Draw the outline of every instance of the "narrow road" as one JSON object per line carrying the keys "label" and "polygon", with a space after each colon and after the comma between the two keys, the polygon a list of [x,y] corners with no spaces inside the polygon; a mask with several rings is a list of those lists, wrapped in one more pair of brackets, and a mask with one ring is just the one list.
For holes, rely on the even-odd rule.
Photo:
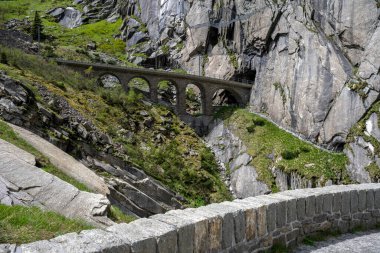
{"label": "narrow road", "polygon": [[293,252],[298,253],[360,253],[380,253],[380,230],[375,231],[363,232],[359,232],[352,234],[346,234],[338,237],[330,238],[325,241],[320,242],[316,242],[313,246],[305,245],[301,245]]}

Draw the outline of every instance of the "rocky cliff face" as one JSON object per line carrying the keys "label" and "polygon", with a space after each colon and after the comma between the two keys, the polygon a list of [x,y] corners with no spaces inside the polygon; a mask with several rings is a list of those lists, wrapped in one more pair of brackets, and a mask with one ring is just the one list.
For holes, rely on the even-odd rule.
{"label": "rocky cliff face", "polygon": [[342,150],[348,142],[345,151],[350,159],[349,169],[354,179],[360,182],[367,182],[373,180],[364,167],[378,163],[363,137],[347,138],[353,126],[364,117],[378,99],[380,88],[380,27],[379,23],[380,11],[380,4],[378,0],[331,0],[263,1],[232,0],[178,1],[154,1],[138,0],[134,1],[115,1],[116,10],[124,19],[121,36],[127,41],[127,49],[132,61],[136,60],[133,53],[138,52],[146,54],[146,59],[137,61],[152,64],[156,57],[161,65],[179,66],[191,73],[213,76],[226,79],[236,77],[256,81],[252,88],[250,110],[267,114],[278,124],[320,145],[336,150]]}
{"label": "rocky cliff face", "polygon": [[[203,1],[153,1],[139,0],[137,1],[113,1],[113,5],[125,20],[122,29],[122,36],[128,43],[127,49],[134,61],[133,52],[143,52],[147,57],[144,63],[152,63],[157,55],[160,63],[180,66],[189,72],[224,78],[238,77],[255,81],[252,91],[250,106],[252,110],[266,113],[280,125],[303,135],[308,139],[328,147],[341,150],[351,127],[360,119],[378,97],[380,81],[379,73],[380,63],[378,40],[380,35],[379,20],[379,4],[377,0],[321,1],[310,0],[284,1],[207,0]],[[105,6],[99,13],[103,13],[110,5]]]}

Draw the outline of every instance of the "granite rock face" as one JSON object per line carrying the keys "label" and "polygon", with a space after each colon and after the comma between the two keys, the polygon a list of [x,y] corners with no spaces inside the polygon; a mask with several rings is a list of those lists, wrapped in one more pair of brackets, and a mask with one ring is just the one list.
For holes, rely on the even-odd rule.
{"label": "granite rock face", "polygon": [[35,161],[33,156],[7,142],[0,140],[0,203],[7,205],[15,205],[38,206],[46,210],[57,212],[69,218],[81,218],[92,224],[102,227],[111,225],[114,223],[106,217],[110,204],[107,198],[102,195],[80,191],[73,186],[46,172],[34,166]]}
{"label": "granite rock face", "polygon": [[[379,21],[379,11],[376,0],[320,1],[309,0],[291,1],[250,1],[242,0],[194,1],[190,0],[176,1],[152,1],[141,0],[137,1],[116,1],[114,12],[118,11],[122,17],[126,17],[122,30],[123,38],[129,42],[137,31],[135,22],[130,22],[128,17],[132,15],[139,17],[141,24],[146,26],[146,35],[152,40],[146,43],[153,49],[165,47],[169,51],[159,57],[161,63],[181,66],[189,72],[224,78],[238,77],[255,81],[251,95],[250,109],[254,111],[267,113],[275,122],[288,129],[303,135],[307,139],[332,149],[341,150],[346,140],[349,130],[363,115],[377,98],[380,84],[379,73],[379,51],[378,42],[380,34]],[[358,90],[349,88],[356,82],[365,82],[366,86]],[[147,50],[147,63],[151,63],[156,54]],[[108,9],[110,5],[99,5],[100,13]],[[173,44],[182,46],[166,47]],[[138,47],[132,50],[144,50]]]}
{"label": "granite rock face", "polygon": [[206,140],[215,154],[220,163],[226,182],[230,187],[231,192],[238,198],[242,198],[251,197],[268,193],[271,191],[266,184],[257,179],[258,175],[254,167],[250,163],[252,157],[246,153],[246,148],[243,143],[238,137],[234,135],[232,131],[222,123],[219,123],[206,138]]}

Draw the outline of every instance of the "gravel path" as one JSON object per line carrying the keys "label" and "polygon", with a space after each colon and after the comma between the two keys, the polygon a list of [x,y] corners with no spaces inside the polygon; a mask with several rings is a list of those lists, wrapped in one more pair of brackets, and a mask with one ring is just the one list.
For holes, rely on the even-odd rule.
{"label": "gravel path", "polygon": [[331,238],[325,241],[320,242],[316,242],[314,246],[302,245],[293,252],[298,253],[359,253],[380,253],[380,231],[359,232],[354,234],[347,234],[337,237]]}

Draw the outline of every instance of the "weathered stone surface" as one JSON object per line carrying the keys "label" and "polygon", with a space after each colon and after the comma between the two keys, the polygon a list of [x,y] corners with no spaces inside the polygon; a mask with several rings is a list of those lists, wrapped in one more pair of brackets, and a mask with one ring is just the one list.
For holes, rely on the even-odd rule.
{"label": "weathered stone surface", "polygon": [[104,195],[108,195],[109,190],[103,179],[98,176],[91,170],[86,167],[81,163],[76,160],[71,156],[61,150],[52,144],[27,130],[20,127],[14,125],[10,125],[13,129],[16,132],[25,140],[49,159],[51,163],[63,172],[68,175],[83,183],[91,189]]}
{"label": "weathered stone surface", "polygon": [[371,143],[366,143],[362,137],[358,137],[355,142],[349,144],[350,148],[349,149],[345,149],[345,153],[350,161],[350,163],[347,167],[347,169],[350,174],[351,178],[360,183],[368,183],[372,181],[368,172],[365,167],[369,165],[372,161],[370,157],[372,152],[370,147]]}
{"label": "weathered stone surface", "polygon": [[98,226],[110,225],[114,223],[106,217],[107,211],[110,204],[106,197],[99,194],[95,194],[81,191],[69,184],[54,176],[49,174],[19,158],[16,155],[7,153],[0,153],[0,199],[1,203],[11,205],[18,204],[31,206],[36,205],[48,210],[57,212],[71,218],[80,218]]}
{"label": "weathered stone surface", "polygon": [[[266,184],[257,180],[258,175],[254,167],[249,164],[252,159],[252,157],[245,152],[246,148],[241,140],[237,136],[233,134],[232,130],[230,129],[221,122],[212,130],[206,138],[206,140],[211,147],[217,158],[220,162],[224,170],[221,172],[226,176],[227,183],[230,183],[230,188],[237,198],[245,198],[268,193],[270,190]],[[231,172],[230,179],[226,173],[226,168],[230,168]]]}
{"label": "weathered stone surface", "polygon": [[[141,219],[128,224],[113,225],[105,230],[92,230],[64,235],[50,240],[21,245],[16,248],[12,245],[0,245],[0,249],[10,250],[23,250],[27,252],[158,252],[245,252],[265,251],[269,249],[276,243],[292,246],[306,237],[316,232],[335,231],[346,232],[358,225],[364,225],[363,228],[372,228],[380,215],[379,205],[362,208],[352,208],[352,203],[361,202],[354,197],[357,192],[359,197],[365,193],[375,193],[376,202],[380,197],[380,184],[363,184],[361,185],[335,186],[322,188],[288,191],[277,194],[214,204],[196,209],[176,210],[170,211],[166,214],[156,215],[148,219]],[[304,220],[288,220],[287,208],[300,200],[304,200],[303,208],[305,213],[307,202],[315,202],[320,197],[328,202],[323,202],[323,210],[332,210],[334,203],[329,201],[338,195],[342,197],[339,203],[339,210],[336,215],[309,213],[311,216]],[[270,218],[275,221],[273,231],[271,226]],[[328,209],[325,205],[331,205]]]}
{"label": "weathered stone surface", "polygon": [[62,8],[59,7],[51,10],[46,13],[48,14],[55,18],[57,22],[58,22],[63,26],[69,28],[74,28],[80,26],[83,22],[82,17],[82,13],[78,10],[72,7]]}
{"label": "weathered stone surface", "polygon": [[31,154],[1,139],[0,140],[0,153],[1,155],[5,155],[9,154],[9,155],[13,154],[17,154],[17,158],[24,161],[29,164],[34,166],[36,163],[36,161],[34,155]]}

